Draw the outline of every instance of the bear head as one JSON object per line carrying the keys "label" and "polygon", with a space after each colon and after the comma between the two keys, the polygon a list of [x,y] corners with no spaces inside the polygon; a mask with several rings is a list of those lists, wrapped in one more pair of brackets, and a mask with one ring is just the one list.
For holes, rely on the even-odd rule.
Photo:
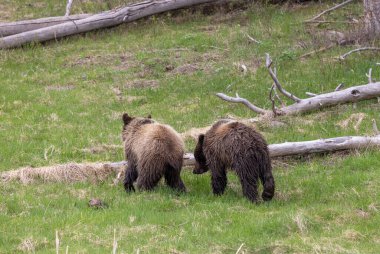
{"label": "bear head", "polygon": [[126,138],[126,134],[129,129],[132,130],[136,130],[140,126],[146,124],[150,124],[156,122],[152,119],[150,113],[146,118],[140,117],[132,117],[127,114],[129,113],[124,113],[122,117],[123,123],[122,135],[122,139],[124,142]]}
{"label": "bear head", "polygon": [[209,169],[207,165],[206,158],[203,151],[204,138],[205,138],[204,134],[200,134],[198,138],[198,142],[195,148],[194,153],[195,161],[195,165],[193,170],[193,174],[202,174],[208,171]]}

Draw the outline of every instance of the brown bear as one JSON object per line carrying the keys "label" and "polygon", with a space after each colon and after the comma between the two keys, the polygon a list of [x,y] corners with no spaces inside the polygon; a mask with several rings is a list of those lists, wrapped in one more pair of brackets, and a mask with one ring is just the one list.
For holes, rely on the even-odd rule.
{"label": "brown bear", "polygon": [[211,181],[214,194],[219,195],[223,194],[227,183],[227,178],[226,169],[230,168],[234,170],[240,179],[244,196],[253,202],[257,202],[258,190],[257,192],[258,179],[260,179],[264,188],[262,195],[264,201],[271,200],[274,195],[275,185],[271,167],[271,162],[266,141],[258,132],[244,124],[239,122],[228,120],[220,120],[212,126],[210,130],[200,135],[194,153],[196,163],[193,172],[195,174],[201,174],[211,169]]}
{"label": "brown bear", "polygon": [[172,188],[179,191],[185,191],[186,189],[184,184],[180,177],[183,160],[184,149],[184,145],[183,141],[177,132],[171,126],[160,124],[153,120],[148,116],[147,118],[135,117],[131,117],[126,113],[122,116],[124,124],[122,134],[122,138],[124,142],[125,154],[128,164],[126,171],[124,182],[124,187],[127,192],[135,190],[133,184],[137,179],[137,188],[144,190],[152,190],[160,180],[164,176],[167,185]]}

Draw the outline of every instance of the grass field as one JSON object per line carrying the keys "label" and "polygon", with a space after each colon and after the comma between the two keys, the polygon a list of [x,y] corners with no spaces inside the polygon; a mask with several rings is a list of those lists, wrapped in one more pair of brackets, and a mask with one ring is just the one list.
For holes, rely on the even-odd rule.
{"label": "grass field", "polygon": [[[352,55],[343,62],[333,58],[350,50],[354,46],[336,47],[302,60],[299,56],[325,45],[327,40],[318,33],[328,29],[349,31],[352,27],[338,23],[316,27],[303,25],[302,21],[327,8],[333,3],[311,3],[303,5],[251,5],[248,9],[229,12],[220,11],[206,16],[199,12],[184,11],[162,15],[104,30],[97,31],[39,45],[31,45],[18,49],[0,51],[0,172],[25,166],[42,166],[70,162],[118,161],[124,160],[121,145],[122,112],[141,117],[150,113],[156,120],[171,125],[180,132],[196,127],[204,127],[223,117],[251,118],[257,116],[242,105],[225,103],[213,95],[218,91],[233,95],[237,93],[262,107],[270,108],[268,93],[272,82],[265,68],[265,53],[270,53],[277,68],[279,78],[287,88],[300,97],[304,97],[306,92],[321,93],[333,90],[340,83],[350,86],[367,83],[366,72],[373,67],[373,77],[379,80],[379,55],[369,52]],[[380,253],[380,151],[368,149],[359,151],[282,159],[273,162],[277,190],[274,201],[254,205],[243,197],[238,179],[231,171],[228,176],[229,182],[226,194],[220,197],[212,196],[209,173],[199,176],[184,168],[182,175],[189,193],[178,195],[162,184],[153,192],[124,193],[122,185],[114,186],[111,179],[101,184],[81,183],[37,183],[30,185],[15,183],[0,183],[0,253],[53,253],[55,249],[55,235],[57,230],[60,241],[60,253],[81,253],[111,253],[115,234],[118,244],[117,253],[235,253],[240,247],[240,253]],[[339,106],[299,116],[279,117],[286,127],[277,128],[266,122],[256,124],[270,144],[349,135],[372,135],[371,118],[380,122],[380,104],[373,100]],[[0,20],[5,21],[64,14],[65,1],[4,0],[0,4]],[[74,1],[73,12],[95,12],[118,6],[122,1]],[[361,2],[338,10],[328,16],[331,21],[361,16]],[[95,210],[86,206],[91,197],[98,197],[108,203],[108,208]],[[105,149],[95,153],[90,149],[101,145],[116,145],[115,149]],[[260,40],[261,44],[250,44],[245,34]],[[192,152],[195,143],[187,140],[187,151]],[[249,69],[246,75],[238,68],[243,63]]]}

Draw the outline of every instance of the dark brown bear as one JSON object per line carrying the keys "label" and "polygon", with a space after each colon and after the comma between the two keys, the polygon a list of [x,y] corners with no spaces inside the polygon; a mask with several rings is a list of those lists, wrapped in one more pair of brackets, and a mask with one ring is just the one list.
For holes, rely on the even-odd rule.
{"label": "dark brown bear", "polygon": [[266,142],[262,136],[252,128],[238,122],[229,120],[220,120],[212,126],[210,130],[199,136],[197,145],[194,152],[196,163],[193,174],[201,174],[211,169],[211,178],[213,193],[217,195],[223,194],[227,183],[227,178],[226,169],[231,168],[235,171],[240,179],[244,196],[253,202],[256,202],[258,193],[257,188],[259,178],[262,182],[264,189],[261,197],[266,201],[271,200],[274,195],[275,186],[274,179],[272,175],[271,162]]}
{"label": "dark brown bear", "polygon": [[128,158],[128,165],[126,171],[124,182],[124,187],[127,192],[135,191],[133,184],[137,179],[137,188],[144,190],[152,190],[164,175],[167,186],[180,191],[185,191],[185,187],[180,177],[180,172],[182,167],[184,150],[184,145],[183,141],[177,132],[170,126],[157,123],[148,116],[147,118],[131,117],[126,113],[123,116],[124,125],[122,135],[124,143],[126,160]]}

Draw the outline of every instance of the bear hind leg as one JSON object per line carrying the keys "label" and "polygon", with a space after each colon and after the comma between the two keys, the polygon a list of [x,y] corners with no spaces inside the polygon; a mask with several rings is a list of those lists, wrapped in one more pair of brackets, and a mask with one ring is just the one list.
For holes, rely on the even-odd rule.
{"label": "bear hind leg", "polygon": [[186,191],[186,188],[180,176],[180,174],[181,168],[177,169],[169,165],[167,165],[165,169],[165,171],[164,175],[166,184],[171,188],[179,191],[184,192]]}
{"label": "bear hind leg", "polygon": [[158,183],[162,177],[162,175],[161,171],[154,171],[157,169],[150,169],[143,172],[141,171],[139,171],[140,173],[137,179],[137,188],[140,190],[144,190],[148,191],[153,190],[153,189]]}
{"label": "bear hind leg", "polygon": [[256,172],[249,168],[249,167],[250,166],[242,164],[244,165],[236,165],[233,167],[237,174],[240,180],[242,187],[243,195],[251,201],[253,202],[257,202],[258,192],[257,184],[258,180],[258,176],[257,176]]}
{"label": "bear hind leg", "polygon": [[126,192],[136,191],[133,185],[133,184],[136,180],[138,178],[138,174],[135,163],[134,163],[131,161],[129,161],[128,164],[125,174],[124,183],[124,187]]}
{"label": "bear hind leg", "polygon": [[273,176],[271,172],[267,173],[266,172],[265,176],[261,176],[260,178],[262,182],[263,186],[263,188],[262,197],[264,201],[269,201],[273,198],[275,190],[275,184]]}

